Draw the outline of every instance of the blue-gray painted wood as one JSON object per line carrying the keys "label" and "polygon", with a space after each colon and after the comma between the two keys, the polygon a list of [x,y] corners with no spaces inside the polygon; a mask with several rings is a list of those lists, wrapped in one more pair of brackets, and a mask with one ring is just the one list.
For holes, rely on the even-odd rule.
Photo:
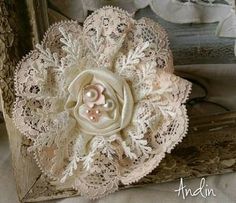
{"label": "blue-gray painted wood", "polygon": [[142,17],[148,17],[156,21],[164,27],[168,33],[171,47],[174,57],[174,61],[175,65],[190,64],[225,64],[236,63],[236,58],[234,54],[234,44],[235,40],[231,38],[220,38],[215,35],[215,31],[218,23],[204,24],[177,24],[168,22],[161,18],[157,15],[148,7],[138,11],[135,16],[136,20]]}

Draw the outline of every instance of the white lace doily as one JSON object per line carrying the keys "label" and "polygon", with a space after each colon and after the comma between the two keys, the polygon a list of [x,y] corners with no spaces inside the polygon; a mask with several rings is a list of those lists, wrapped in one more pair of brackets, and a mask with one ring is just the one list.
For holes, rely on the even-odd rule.
{"label": "white lace doily", "polygon": [[153,170],[160,162],[163,157],[185,136],[188,125],[188,120],[184,103],[188,96],[191,86],[189,82],[174,75],[172,57],[166,33],[157,23],[145,18],[136,21],[126,12],[117,8],[105,7],[96,11],[85,20],[83,29],[76,21],[67,21],[56,24],[50,27],[42,43],[19,63],[15,75],[15,89],[17,98],[14,107],[13,118],[16,126],[24,135],[32,141],[32,145],[29,149],[34,155],[35,159],[43,173],[49,177],[53,184],[72,186],[90,198],[97,198],[117,190],[120,183],[128,185],[138,180]]}

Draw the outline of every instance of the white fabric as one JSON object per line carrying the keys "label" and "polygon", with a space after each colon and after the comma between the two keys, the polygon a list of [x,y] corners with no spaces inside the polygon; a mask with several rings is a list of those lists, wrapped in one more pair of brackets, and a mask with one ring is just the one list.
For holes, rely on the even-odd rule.
{"label": "white fabric", "polygon": [[108,5],[117,6],[126,10],[132,13],[138,10],[138,9],[146,7],[149,3],[149,0],[115,0],[111,1],[103,0],[85,0],[84,2],[83,0],[84,6],[87,10],[93,11],[104,6]]}
{"label": "white fabric", "polygon": [[221,19],[217,28],[216,33],[218,36],[223,37],[229,37],[236,38],[236,10],[231,9],[228,13],[225,18]]}
{"label": "white fabric", "polygon": [[221,20],[227,16],[231,9],[231,6],[228,4],[213,4],[201,3],[189,1],[183,3],[182,1],[174,0],[152,0],[150,4],[151,7],[154,12],[161,17],[166,20],[175,23],[208,23],[217,22]]}
{"label": "white fabric", "polygon": [[[139,9],[143,8],[150,5],[153,11],[158,15],[164,19],[170,22],[177,23],[205,23],[220,22],[217,32],[218,36],[224,37],[228,37],[228,34],[224,36],[224,32],[228,32],[230,28],[230,37],[236,37],[235,26],[235,2],[232,0],[218,2],[214,0],[204,1],[201,0],[197,1],[187,0],[189,1],[177,0],[142,0],[121,0],[123,1],[89,0],[84,1],[82,0],[78,1],[73,0],[69,2],[65,3],[61,1],[55,0],[50,1],[56,8],[62,8],[65,15],[73,19],[77,19],[82,22],[83,22],[87,15],[88,10],[93,11],[106,5],[112,5],[120,7],[127,10],[131,13],[135,12]],[[229,20],[229,15],[230,17],[231,20]]]}

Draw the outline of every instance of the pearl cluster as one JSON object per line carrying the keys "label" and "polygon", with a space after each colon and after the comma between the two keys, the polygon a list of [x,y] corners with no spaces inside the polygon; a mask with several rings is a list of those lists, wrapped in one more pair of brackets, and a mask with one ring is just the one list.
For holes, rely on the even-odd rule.
{"label": "pearl cluster", "polygon": [[97,106],[92,108],[88,108],[86,111],[86,115],[87,114],[89,119],[94,122],[98,122],[100,117],[101,117],[104,112],[112,111],[114,109],[115,105],[113,100],[110,99],[109,98],[105,104],[101,106]]}
{"label": "pearl cluster", "polygon": [[101,111],[100,110],[95,108],[90,108],[92,109],[87,109],[86,112],[90,120],[94,122],[98,122],[100,117],[101,117]]}
{"label": "pearl cluster", "polygon": [[101,84],[91,84],[93,85],[88,85],[88,86],[84,88],[83,100],[84,102],[88,107],[88,108],[86,111],[86,113],[89,119],[90,120],[94,122],[98,122],[103,113],[110,111],[111,111],[115,108],[115,104],[113,100],[112,99],[108,99],[106,100],[104,95],[103,94],[103,93],[105,89]]}

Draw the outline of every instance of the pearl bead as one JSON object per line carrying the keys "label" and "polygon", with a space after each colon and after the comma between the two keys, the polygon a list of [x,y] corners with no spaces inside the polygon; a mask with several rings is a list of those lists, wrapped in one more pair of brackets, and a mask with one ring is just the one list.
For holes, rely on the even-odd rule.
{"label": "pearl bead", "polygon": [[95,120],[95,118],[96,117],[92,116],[91,115],[90,120]]}
{"label": "pearl bead", "polygon": [[90,110],[86,110],[86,113],[89,114],[90,112]]}
{"label": "pearl bead", "polygon": [[107,101],[103,106],[106,110],[112,110],[115,106],[114,101],[110,99],[108,100]]}
{"label": "pearl bead", "polygon": [[92,90],[88,90],[85,95],[86,97],[89,101],[93,101],[97,99],[98,95],[98,92],[94,89],[90,89]]}
{"label": "pearl bead", "polygon": [[100,110],[96,110],[95,112],[96,114],[100,114]]}

